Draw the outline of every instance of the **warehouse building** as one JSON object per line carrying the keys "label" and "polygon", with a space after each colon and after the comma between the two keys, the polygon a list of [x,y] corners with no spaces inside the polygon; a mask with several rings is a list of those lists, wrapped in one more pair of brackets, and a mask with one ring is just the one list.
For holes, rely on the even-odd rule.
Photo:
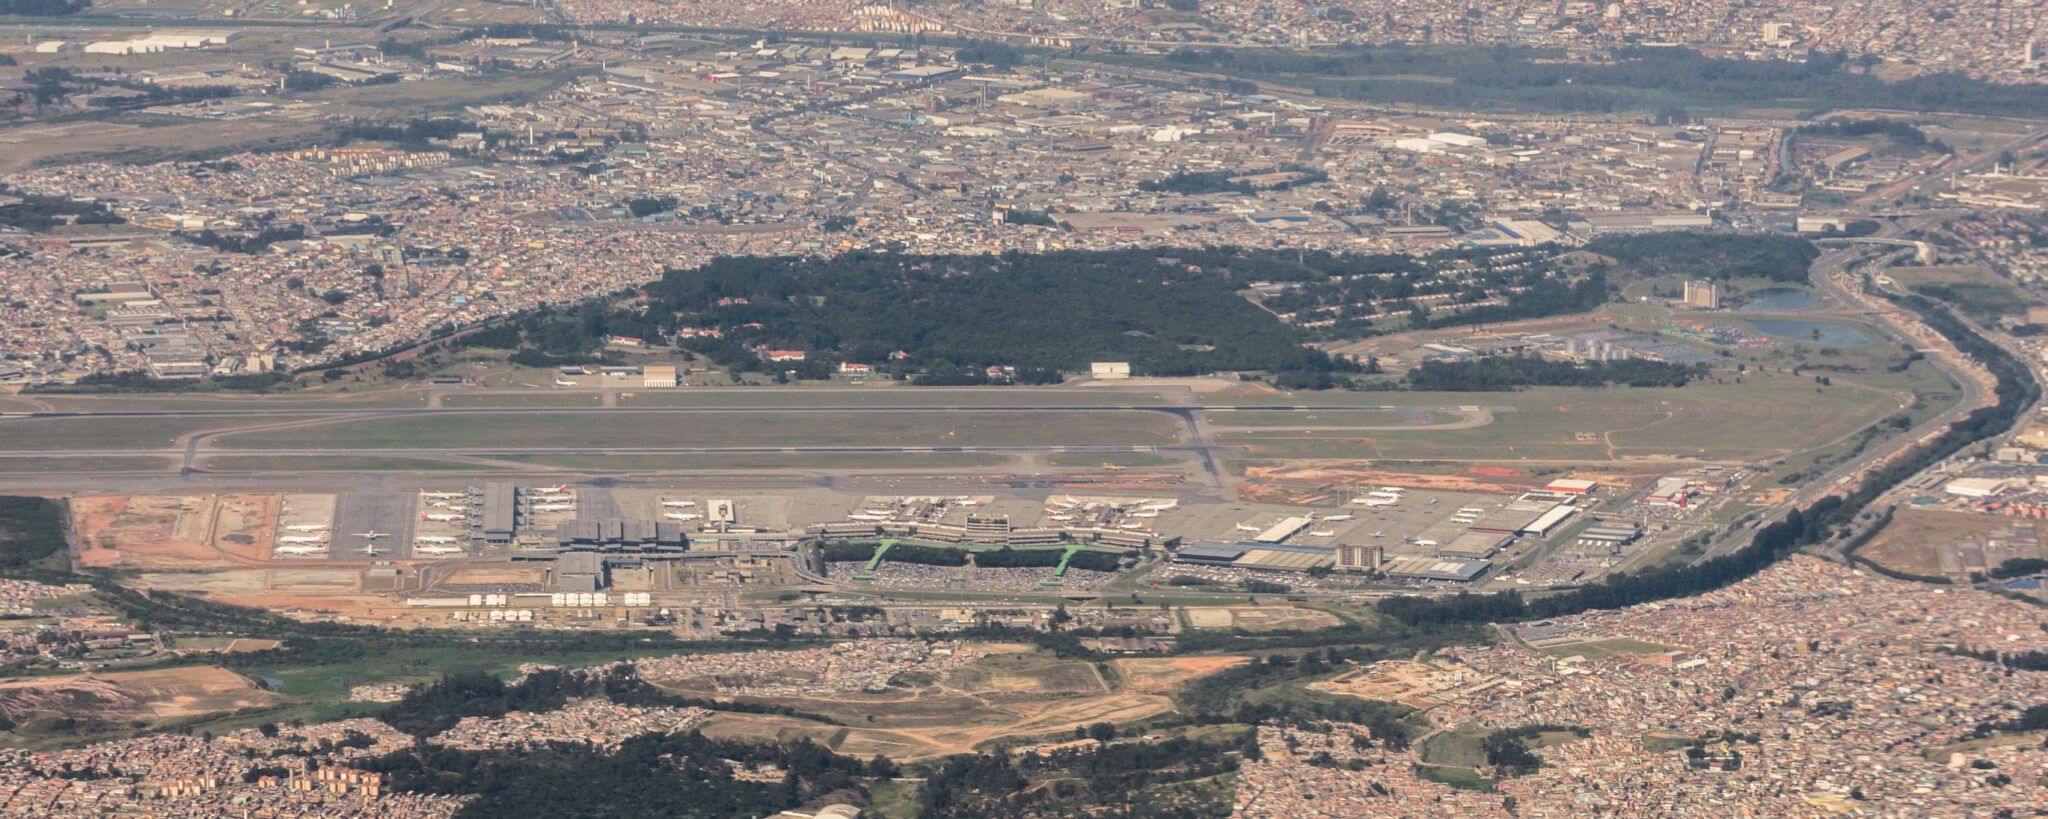
{"label": "warehouse building", "polygon": [[1513,540],[1513,536],[1489,532],[1470,531],[1452,539],[1438,551],[1439,557],[1474,560],[1485,560],[1508,546]]}
{"label": "warehouse building", "polygon": [[1990,498],[2004,490],[2006,483],[2005,479],[1991,478],[1960,478],[1948,482],[1943,489],[1948,494],[1969,498]]}
{"label": "warehouse building", "polygon": [[555,561],[555,588],[565,592],[594,592],[607,588],[609,584],[608,568],[602,556],[592,552],[578,552],[561,555]]}
{"label": "warehouse building", "polygon": [[1473,523],[1469,528],[1473,531],[1508,535],[1525,534],[1548,515],[1553,514],[1561,505],[1558,501],[1529,495],[1525,495],[1509,503],[1497,511],[1486,515]]}
{"label": "warehouse building", "polygon": [[1578,510],[1570,505],[1558,504],[1516,532],[1521,535],[1542,538],[1547,537],[1554,532]]}
{"label": "warehouse building", "polygon": [[1626,545],[1640,537],[1641,529],[1631,524],[1624,526],[1612,526],[1596,525],[1581,531],[1577,537],[1580,541],[1603,544]]}
{"label": "warehouse building", "polygon": [[1240,557],[1230,564],[1234,568],[1274,571],[1304,572],[1317,567],[1332,568],[1336,558],[1335,551],[1332,547],[1284,546],[1273,544],[1249,549]]}
{"label": "warehouse building", "polygon": [[1227,566],[1245,554],[1251,547],[1245,544],[1213,542],[1199,542],[1183,548],[1174,553],[1172,558],[1174,562],[1200,565]]}
{"label": "warehouse building", "polygon": [[1303,572],[1316,567],[1333,567],[1337,559],[1337,551],[1334,547],[1256,543],[1236,543],[1202,542],[1185,547],[1174,553],[1173,561],[1179,563],[1272,571]]}
{"label": "warehouse building", "polygon": [[1446,560],[1434,558],[1408,558],[1391,561],[1383,569],[1390,578],[1451,582],[1472,582],[1484,574],[1492,566],[1488,561],[1465,560]]}

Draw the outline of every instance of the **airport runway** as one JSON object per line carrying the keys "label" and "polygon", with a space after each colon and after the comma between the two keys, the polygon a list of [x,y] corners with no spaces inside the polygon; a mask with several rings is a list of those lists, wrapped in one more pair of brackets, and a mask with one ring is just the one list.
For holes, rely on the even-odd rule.
{"label": "airport runway", "polygon": [[[201,469],[202,454],[226,454],[210,446],[211,439],[245,433],[355,421],[449,414],[674,414],[791,413],[804,414],[985,412],[996,413],[1089,413],[1135,411],[1158,412],[1174,416],[1182,427],[1182,443],[1162,446],[1129,445],[937,447],[746,447],[636,448],[509,446],[419,449],[357,449],[321,448],[232,450],[237,455],[272,457],[367,457],[483,459],[528,455],[887,454],[974,453],[1033,455],[1064,453],[1178,452],[1192,455],[1201,466],[1197,477],[1210,487],[1222,487],[1226,477],[1217,459],[1221,454],[1205,435],[1205,411],[1276,412],[1383,411],[1424,418],[1431,412],[1455,413],[1483,418],[1513,408],[1475,405],[1432,407],[1396,406],[1324,406],[1273,404],[1210,407],[1191,403],[1023,406],[980,406],[936,403],[912,406],[792,406],[508,408],[298,409],[291,408],[59,411],[0,414],[0,438],[8,423],[31,420],[261,417],[288,414],[302,417],[293,421],[191,433],[183,437],[183,447],[151,450],[124,449],[0,450],[0,458],[162,457],[175,461],[179,483],[215,476],[289,475],[298,484],[329,485],[345,477],[340,475],[305,476],[291,471],[230,472]],[[45,472],[34,476],[66,484],[103,486],[117,480],[130,487],[139,476],[161,489],[162,472]],[[568,470],[537,467],[525,474],[606,474],[609,470]],[[23,481],[0,477],[0,487],[24,485]],[[983,469],[955,467],[947,472],[987,472]],[[490,470],[507,477],[521,472],[500,469]],[[669,470],[629,470],[636,475]],[[424,477],[437,473],[413,472]]]}

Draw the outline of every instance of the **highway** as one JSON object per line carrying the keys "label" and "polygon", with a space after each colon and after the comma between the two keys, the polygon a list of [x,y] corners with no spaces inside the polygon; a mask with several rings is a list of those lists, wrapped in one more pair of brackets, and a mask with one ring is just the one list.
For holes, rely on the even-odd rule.
{"label": "highway", "polygon": [[[1864,452],[1807,481],[1778,504],[1766,509],[1751,525],[1726,532],[1690,564],[1696,566],[1718,556],[1749,546],[1757,530],[1783,519],[1792,509],[1805,507],[1837,489],[1852,490],[1856,487],[1841,482],[1913,445],[1928,432],[1943,429],[1976,409],[1983,395],[1975,379],[1955,363],[1938,354],[1927,357],[1961,388],[1962,396],[1957,402],[1923,423],[1867,448]],[[1810,279],[1817,289],[1844,306],[1857,304],[1835,279],[1837,275],[1874,255],[1869,247],[1829,249],[1810,268]],[[1946,218],[1949,214],[1929,214],[1915,218],[1905,226],[1889,221],[1877,237],[1892,238]],[[1882,329],[1896,341],[1916,344],[1898,328],[1884,325]],[[1989,340],[1996,338],[1964,318],[1966,324]]]}

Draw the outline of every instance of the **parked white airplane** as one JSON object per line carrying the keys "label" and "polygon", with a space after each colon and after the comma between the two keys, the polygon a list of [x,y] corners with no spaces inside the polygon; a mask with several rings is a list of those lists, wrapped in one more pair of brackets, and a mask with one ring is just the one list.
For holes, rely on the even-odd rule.
{"label": "parked white airplane", "polygon": [[1341,515],[1333,515],[1322,519],[1329,522],[1346,521],[1354,519],[1354,516],[1349,514],[1343,514]]}
{"label": "parked white airplane", "polygon": [[576,508],[573,503],[542,503],[532,507],[533,511],[542,512],[567,511],[572,511]]}
{"label": "parked white airplane", "polygon": [[1262,530],[1258,527],[1241,523],[1237,524],[1235,524],[1235,528],[1240,531],[1257,532]]}
{"label": "parked white airplane", "polygon": [[457,538],[442,536],[417,536],[415,542],[422,544],[441,544],[454,543]]}
{"label": "parked white airplane", "polygon": [[574,500],[574,496],[569,494],[552,494],[546,495],[533,496],[529,499],[535,502],[546,503],[571,502]]}
{"label": "parked white airplane", "polygon": [[567,491],[568,485],[564,484],[551,487],[541,487],[531,490],[537,493],[557,493]]}
{"label": "parked white airplane", "polygon": [[372,531],[353,533],[353,536],[373,540],[390,535],[390,533],[377,532],[373,530]]}
{"label": "parked white airplane", "polygon": [[1148,511],[1163,511],[1177,508],[1178,504],[1178,499],[1170,499],[1162,502],[1152,502],[1143,504],[1140,508]]}
{"label": "parked white airplane", "polygon": [[465,519],[465,516],[461,514],[442,514],[422,513],[421,518],[426,520],[441,521],[459,521]]}
{"label": "parked white airplane", "polygon": [[277,547],[273,550],[275,554],[294,555],[307,555],[323,553],[327,551],[327,547],[323,545],[287,545]]}
{"label": "parked white airplane", "polygon": [[1310,535],[1314,537],[1331,537],[1335,535],[1335,530],[1317,530],[1309,532]]}
{"label": "parked white airplane", "polygon": [[290,531],[313,532],[325,531],[329,528],[329,524],[325,523],[316,524],[292,525],[281,527]]}
{"label": "parked white airplane", "polygon": [[378,549],[374,544],[370,544],[359,550],[357,550],[368,555],[374,556],[385,550]]}
{"label": "parked white airplane", "polygon": [[416,545],[414,549],[416,554],[436,555],[460,553],[464,550],[460,546],[444,545]]}
{"label": "parked white airplane", "polygon": [[430,492],[422,490],[422,497],[433,499],[449,499],[466,497],[467,493],[463,492]]}
{"label": "parked white airplane", "polygon": [[1154,511],[1147,511],[1145,512],[1141,512],[1133,513],[1129,516],[1137,518],[1154,518],[1159,517],[1160,512]]}
{"label": "parked white airplane", "polygon": [[325,542],[325,536],[285,536],[277,539],[277,543],[290,544],[321,544]]}
{"label": "parked white airplane", "polygon": [[558,378],[554,380],[554,386],[571,387],[578,386],[577,382],[564,380]]}
{"label": "parked white airplane", "polygon": [[1372,537],[1377,538],[1385,537],[1385,533],[1382,531],[1376,531],[1371,534]]}
{"label": "parked white airplane", "polygon": [[1398,494],[1406,491],[1405,488],[1388,486],[1379,487],[1378,491],[1383,492]]}
{"label": "parked white airplane", "polygon": [[668,500],[662,500],[661,505],[665,507],[676,508],[687,508],[696,506],[696,502],[687,500],[676,501]]}
{"label": "parked white airplane", "polygon": [[[694,513],[682,513],[671,512],[664,513],[664,517],[680,521],[697,520],[700,516]],[[850,518],[856,520],[880,520],[884,518],[878,516],[854,514],[849,514]]]}

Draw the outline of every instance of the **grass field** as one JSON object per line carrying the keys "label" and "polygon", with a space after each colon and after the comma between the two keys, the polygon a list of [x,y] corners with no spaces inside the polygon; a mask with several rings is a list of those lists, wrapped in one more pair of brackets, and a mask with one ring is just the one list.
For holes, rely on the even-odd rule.
{"label": "grass field", "polygon": [[[1457,787],[1480,790],[1493,790],[1494,781],[1482,778],[1474,769],[1486,763],[1482,742],[1494,729],[1482,727],[1467,727],[1437,734],[1424,742],[1416,749],[1418,757],[1424,764],[1418,771],[1418,775]],[[1571,731],[1547,731],[1524,740],[1528,747],[1533,750],[1574,741],[1580,738]]]}
{"label": "grass field", "polygon": [[[1883,402],[1875,390],[1841,385],[1816,391],[1810,378],[1757,374],[1746,377],[1743,384],[1705,382],[1682,388],[1538,389],[1514,393],[1463,393],[1465,404],[1513,404],[1517,411],[1495,413],[1493,423],[1465,429],[1376,430],[1365,436],[1341,432],[1234,432],[1217,435],[1221,442],[1246,446],[1253,458],[1361,458],[1407,460],[1554,460],[1607,461],[1660,456],[1752,460],[1785,455],[1822,444],[1899,408]],[[1768,425],[1754,423],[1759,416],[1773,419]]]}
{"label": "grass field", "polygon": [[[1408,422],[1397,412],[1371,410],[1340,410],[1309,412],[1275,411],[1224,411],[1212,410],[1205,413],[1205,418],[1211,425],[1221,427],[1384,427],[1401,426]],[[1430,413],[1429,423],[1438,423],[1455,419],[1450,414]]]}
{"label": "grass field", "polygon": [[1058,659],[1038,652],[993,655],[951,672],[937,683],[893,688],[878,694],[849,692],[833,697],[741,698],[782,705],[837,721],[851,728],[788,717],[724,715],[705,726],[706,734],[759,739],[809,736],[841,752],[863,757],[882,752],[900,760],[926,758],[975,749],[989,749],[1021,738],[1069,738],[1074,727],[1098,722],[1131,723],[1171,711],[1171,701],[1157,694],[1110,691],[1092,664]]}
{"label": "grass field", "polygon": [[1163,403],[1156,393],[1102,389],[1080,390],[1056,390],[1012,388],[986,388],[976,389],[905,387],[858,387],[849,385],[841,388],[814,387],[790,388],[754,388],[734,390],[693,389],[676,391],[643,391],[620,397],[621,407],[692,407],[777,406],[800,407],[844,406],[851,407],[927,406],[964,407],[997,406],[1157,406]]}
{"label": "grass field", "polygon": [[1122,467],[1147,467],[1164,466],[1184,463],[1186,459],[1147,452],[1126,452],[1122,453],[1052,453],[1046,459],[1049,465],[1059,467],[1098,467],[1105,463]]}
{"label": "grass field", "polygon": [[23,451],[86,449],[160,449],[172,447],[179,436],[199,431],[234,428],[302,420],[302,416],[279,415],[226,418],[181,418],[171,417],[40,419],[12,421],[0,425],[0,440],[7,449]]}
{"label": "grass field", "polygon": [[1885,270],[1888,276],[1909,289],[1930,288],[1942,299],[1976,320],[1989,323],[2003,317],[2024,313],[2028,307],[2040,304],[2039,299],[2016,287],[1995,273],[1976,265],[1955,266],[1896,267]]}
{"label": "grass field", "polygon": [[285,412],[308,409],[333,410],[426,408],[425,392],[413,389],[369,392],[336,393],[311,391],[261,395],[242,395],[227,393],[94,395],[40,395],[14,397],[13,402],[24,402],[32,399],[54,411],[83,412],[214,410],[268,411]]}
{"label": "grass field", "polygon": [[1469,768],[1453,766],[1417,765],[1416,772],[1418,778],[1434,781],[1461,789],[1490,792],[1496,789],[1496,781],[1479,776],[1475,770]]}
{"label": "grass field", "polygon": [[1889,523],[1868,543],[1856,551],[1856,555],[1895,571],[1924,576],[1939,576],[1943,575],[1938,556],[1938,546],[1953,539],[1994,529],[2027,524],[2026,519],[1961,512],[1900,508]]}
{"label": "grass field", "polygon": [[319,457],[226,455],[206,457],[198,464],[201,468],[224,471],[276,472],[293,471],[350,472],[373,471],[488,471],[501,468],[488,465],[418,458],[395,458],[340,456]]}
{"label": "grass field", "polygon": [[494,446],[607,447],[992,446],[1076,445],[1164,445],[1176,440],[1173,419],[1153,412],[1112,412],[1041,414],[962,411],[957,413],[859,413],[824,419],[815,414],[766,412],[704,413],[680,417],[653,415],[550,413],[521,414],[457,413],[354,421],[228,436],[220,439],[221,446],[252,449],[299,448],[486,448]]}
{"label": "grass field", "polygon": [[304,702],[331,703],[345,701],[352,686],[375,683],[427,679],[450,671],[479,670],[509,677],[522,662],[542,662],[571,668],[597,665],[638,657],[674,655],[676,650],[558,652],[541,656],[509,649],[493,648],[420,648],[400,647],[347,663],[315,666],[289,665],[248,669],[248,673],[283,680],[282,694]]}
{"label": "grass field", "polygon": [[450,395],[443,398],[441,406],[446,408],[596,408],[601,406],[600,395],[593,393],[569,393],[535,392],[526,394],[498,394]]}
{"label": "grass field", "polygon": [[139,457],[30,458],[0,458],[0,473],[95,472],[153,471],[170,469],[175,464],[170,459]]}
{"label": "grass field", "polygon": [[614,470],[788,469],[836,469],[919,470],[987,467],[1007,463],[1009,458],[999,453],[733,453],[729,454],[584,456],[576,455],[530,455],[508,456],[497,459],[573,469]]}
{"label": "grass field", "polygon": [[141,115],[111,115],[104,120],[67,123],[58,126],[30,125],[0,131],[0,140],[8,149],[0,152],[0,172],[14,172],[38,166],[89,161],[162,162],[189,156],[297,146],[324,132],[320,124],[291,121],[198,121]]}

